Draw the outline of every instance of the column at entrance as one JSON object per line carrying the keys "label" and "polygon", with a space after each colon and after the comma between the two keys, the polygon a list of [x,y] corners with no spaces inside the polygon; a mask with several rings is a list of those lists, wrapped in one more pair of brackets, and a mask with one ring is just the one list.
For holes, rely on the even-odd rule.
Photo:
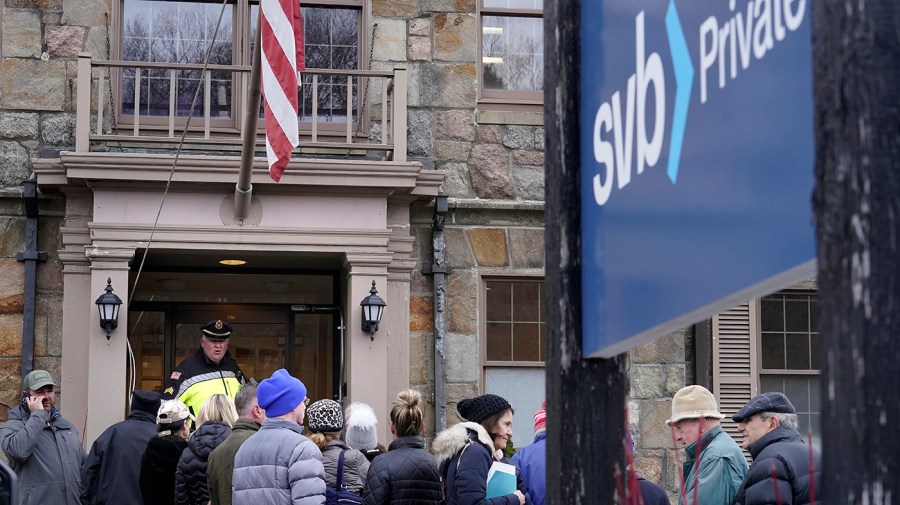
{"label": "column at entrance", "polygon": [[[91,261],[90,272],[90,318],[86,333],[88,354],[87,387],[87,419],[85,431],[85,445],[89,447],[98,436],[110,425],[124,419],[127,415],[126,406],[127,347],[128,313],[127,305],[130,287],[128,283],[129,263],[135,253],[133,248],[105,248],[89,247],[86,252]],[[109,278],[117,296],[123,300],[118,319],[118,328],[113,330],[108,340],[106,331],[101,328],[99,313],[93,302],[106,288]]]}
{"label": "column at entrance", "polygon": [[371,405],[379,421],[379,442],[390,441],[389,419],[388,415],[390,408],[386,400],[388,393],[388,368],[394,365],[395,358],[389,354],[387,334],[392,330],[386,326],[387,315],[372,341],[369,334],[362,331],[362,316],[360,302],[368,295],[374,280],[379,295],[387,304],[385,314],[398,310],[408,311],[408,307],[402,304],[402,300],[395,301],[390,298],[387,281],[388,275],[388,266],[391,262],[392,253],[374,254],[359,254],[347,253],[344,259],[344,269],[346,276],[346,292],[345,305],[347,309],[346,319],[347,335],[346,340],[347,350],[345,368],[345,374],[348,384],[348,396],[345,406],[355,400]]}
{"label": "column at entrance", "polygon": [[91,216],[92,200],[87,190],[72,189],[66,192],[66,215],[64,224],[61,229],[63,247],[58,251],[63,273],[63,309],[61,375],[58,379],[60,392],[60,408],[62,415],[76,426],[80,435],[84,435],[87,419],[88,392],[87,381],[89,366],[89,348],[87,344],[91,314],[97,311],[96,306],[89,306],[87,302],[95,300],[99,293],[91,299],[90,262],[85,254],[85,249],[91,242],[88,226]]}

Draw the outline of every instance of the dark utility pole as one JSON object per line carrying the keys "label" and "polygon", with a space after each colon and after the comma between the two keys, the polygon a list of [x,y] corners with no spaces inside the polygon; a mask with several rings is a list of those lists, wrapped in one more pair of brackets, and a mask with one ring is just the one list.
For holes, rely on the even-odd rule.
{"label": "dark utility pole", "polygon": [[618,482],[626,483],[623,441],[625,425],[624,415],[626,383],[624,355],[606,360],[583,360],[582,337],[579,143],[578,116],[579,0],[561,0],[546,3],[544,8],[545,76],[544,84],[545,148],[545,216],[547,338],[547,435],[548,503],[553,505],[586,504],[611,504],[616,500]]}
{"label": "dark utility pole", "polygon": [[814,196],[821,304],[820,331],[824,341],[822,388],[823,483],[816,495],[833,504],[895,504],[900,496],[900,362],[900,4],[895,0],[865,0],[855,1],[819,0],[812,2],[816,130],[816,187]]}

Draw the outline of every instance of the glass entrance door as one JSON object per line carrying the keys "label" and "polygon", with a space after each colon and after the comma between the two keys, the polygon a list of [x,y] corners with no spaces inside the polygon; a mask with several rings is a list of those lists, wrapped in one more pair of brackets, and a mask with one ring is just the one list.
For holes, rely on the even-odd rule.
{"label": "glass entrance door", "polygon": [[233,327],[233,332],[229,340],[229,352],[238,363],[248,380],[252,378],[258,382],[270,376],[277,369],[284,368],[304,382],[311,400],[337,397],[336,378],[339,345],[335,345],[337,320],[330,314],[293,314],[288,306],[258,306],[243,304],[165,304],[143,303],[129,311],[129,339],[135,358],[135,388],[162,391],[166,379],[176,365],[199,349],[200,326],[211,320],[221,319]]}

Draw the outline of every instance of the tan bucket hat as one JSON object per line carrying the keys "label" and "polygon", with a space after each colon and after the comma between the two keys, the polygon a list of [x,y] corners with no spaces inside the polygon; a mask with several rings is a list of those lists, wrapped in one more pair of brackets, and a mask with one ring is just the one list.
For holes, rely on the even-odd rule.
{"label": "tan bucket hat", "polygon": [[718,411],[718,406],[715,398],[711,392],[702,386],[696,385],[691,385],[681,389],[674,395],[672,403],[672,415],[666,424],[671,425],[683,419],[713,418],[720,419],[726,417]]}

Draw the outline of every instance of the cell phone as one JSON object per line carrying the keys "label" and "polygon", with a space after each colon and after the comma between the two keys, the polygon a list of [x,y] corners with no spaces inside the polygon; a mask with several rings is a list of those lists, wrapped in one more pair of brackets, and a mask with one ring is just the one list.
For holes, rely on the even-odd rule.
{"label": "cell phone", "polygon": [[21,405],[27,410],[29,410],[29,405],[28,407],[27,399],[31,397],[30,393],[27,391],[23,391],[21,394]]}

